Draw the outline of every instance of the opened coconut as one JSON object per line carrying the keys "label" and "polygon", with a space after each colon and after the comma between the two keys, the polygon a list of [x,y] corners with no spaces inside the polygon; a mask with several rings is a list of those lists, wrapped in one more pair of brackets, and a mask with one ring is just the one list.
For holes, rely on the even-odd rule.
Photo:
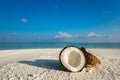
{"label": "opened coconut", "polygon": [[99,63],[100,65],[100,60],[95,56],[87,51],[84,47],[79,48],[74,46],[68,46],[66,47],[60,52],[59,59],[62,66],[65,70],[72,72],[76,72],[80,71],[85,67],[96,67]]}
{"label": "opened coconut", "polygon": [[59,59],[62,66],[65,70],[72,72],[77,72],[82,70],[85,65],[86,61],[84,53],[78,48],[73,46],[68,46],[66,47],[60,52]]}

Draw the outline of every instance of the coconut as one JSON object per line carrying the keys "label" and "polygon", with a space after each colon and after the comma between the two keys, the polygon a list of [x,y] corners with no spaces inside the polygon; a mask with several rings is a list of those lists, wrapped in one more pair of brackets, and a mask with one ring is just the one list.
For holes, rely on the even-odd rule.
{"label": "coconut", "polygon": [[66,47],[60,52],[59,59],[62,66],[65,70],[72,72],[76,72],[81,71],[84,67],[86,63],[85,55],[84,54],[78,47],[72,46],[68,46]]}
{"label": "coconut", "polygon": [[61,64],[63,68],[64,69],[71,72],[75,72],[82,71],[83,68],[86,67],[91,67],[89,68],[97,67],[98,64],[100,64],[100,60],[95,56],[87,51],[84,47],[79,48],[74,46],[69,46],[65,47],[60,53],[59,58]]}
{"label": "coconut", "polygon": [[100,65],[100,60],[95,56],[87,51],[84,47],[81,47],[80,50],[84,53],[86,61],[86,65],[84,66],[89,67],[87,66],[92,67],[96,67],[99,63]]}

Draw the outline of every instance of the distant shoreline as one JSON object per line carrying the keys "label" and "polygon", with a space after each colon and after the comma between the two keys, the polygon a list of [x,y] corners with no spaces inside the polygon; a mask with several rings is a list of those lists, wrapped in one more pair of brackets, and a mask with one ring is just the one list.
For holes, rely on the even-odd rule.
{"label": "distant shoreline", "polygon": [[11,42],[9,43],[0,43],[0,50],[4,50],[19,49],[34,49],[43,48],[41,49],[46,48],[62,48],[68,46],[75,46],[79,47],[92,48],[104,48],[108,49],[106,48],[120,49],[120,43],[80,43],[66,42]]}
{"label": "distant shoreline", "polygon": [[120,42],[0,42],[1,43],[78,43],[82,44],[87,43],[120,43]]}

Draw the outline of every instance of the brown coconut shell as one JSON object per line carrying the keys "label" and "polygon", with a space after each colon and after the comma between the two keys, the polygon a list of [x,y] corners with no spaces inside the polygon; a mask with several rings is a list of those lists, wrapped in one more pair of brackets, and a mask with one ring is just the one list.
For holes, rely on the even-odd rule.
{"label": "brown coconut shell", "polygon": [[[66,48],[70,47],[74,47],[80,50],[81,50],[81,49],[75,46],[68,46],[64,47],[61,51],[59,55],[59,60],[61,65],[64,70],[70,72],[74,72],[65,67],[60,58],[62,53]],[[86,65],[86,60],[85,63],[83,67],[78,71],[76,72],[79,72],[83,70],[83,69]],[[84,53],[83,54],[85,57]]]}
{"label": "brown coconut shell", "polygon": [[97,57],[90,53],[86,51],[87,50],[83,47],[80,48],[80,49],[84,54],[86,59],[86,63],[85,67],[89,66],[90,67],[96,67],[99,63],[100,65],[100,61]]}

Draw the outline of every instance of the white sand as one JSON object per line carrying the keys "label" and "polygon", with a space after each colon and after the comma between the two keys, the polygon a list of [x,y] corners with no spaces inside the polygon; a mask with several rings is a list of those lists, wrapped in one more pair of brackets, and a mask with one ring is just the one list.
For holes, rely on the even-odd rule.
{"label": "white sand", "polygon": [[120,80],[120,49],[89,49],[87,50],[91,52],[95,55],[101,60],[101,63],[97,69],[85,69],[81,72],[73,73],[64,71],[61,67],[59,61],[59,51],[60,53],[61,49],[23,49],[21,50],[0,50],[0,80]]}

